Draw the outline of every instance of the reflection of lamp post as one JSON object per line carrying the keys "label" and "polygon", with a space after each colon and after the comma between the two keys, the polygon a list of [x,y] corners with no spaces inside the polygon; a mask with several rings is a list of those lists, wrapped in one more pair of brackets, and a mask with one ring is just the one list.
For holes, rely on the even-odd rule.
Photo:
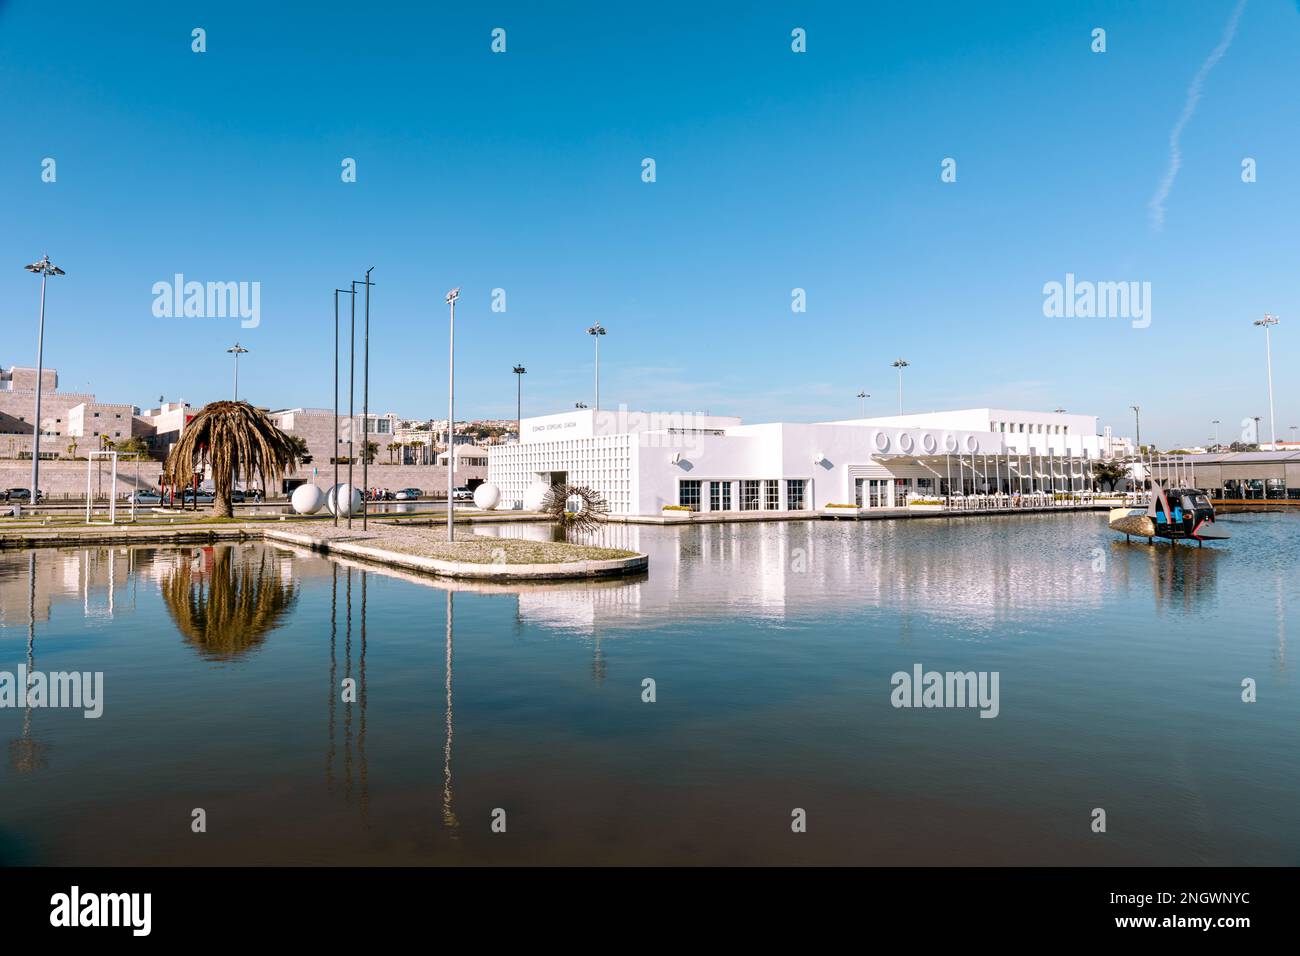
{"label": "reflection of lamp post", "polygon": [[[26,704],[21,737],[11,740],[9,744],[10,765],[15,771],[24,773],[46,768],[47,764],[45,756],[47,746],[32,739],[32,709],[26,686],[23,690]],[[36,554],[32,551],[29,555],[29,610],[26,668],[28,681],[30,681],[34,666],[35,608],[36,587],[35,576]]]}
{"label": "reflection of lamp post", "polygon": [[453,508],[454,434],[454,317],[455,303],[461,290],[457,287],[448,292],[445,298],[450,310],[449,329],[449,386],[447,464],[447,512],[446,517],[448,542],[454,541]]}
{"label": "reflection of lamp post", "polygon": [[39,455],[41,431],[41,404],[43,369],[43,335],[47,277],[65,275],[64,271],[50,263],[47,255],[38,262],[24,266],[28,271],[41,275],[42,279],[38,329],[35,409],[33,424],[33,448],[30,504],[35,508],[39,502],[38,482],[39,478]]}
{"label": "reflection of lamp post", "polygon": [[521,365],[514,365],[513,370],[517,378],[517,430],[518,440],[522,441],[521,424],[521,401],[522,377],[526,372],[526,368]]}
{"label": "reflection of lamp post", "polygon": [[903,369],[909,366],[910,363],[900,357],[892,363],[892,367],[896,368],[898,371],[899,415],[903,415]]}
{"label": "reflection of lamp post", "polygon": [[[1278,318],[1270,314],[1266,314],[1262,319],[1254,321],[1253,325],[1265,328],[1266,337],[1267,374],[1269,401],[1271,437],[1273,450],[1276,450],[1276,432],[1274,410],[1272,378],[1271,373],[1271,327],[1278,324]],[[1258,429],[1256,435],[1258,442]]]}
{"label": "reflection of lamp post", "polygon": [[595,346],[595,411],[599,412],[599,339],[606,334],[606,329],[597,321],[594,325],[586,330],[588,334],[593,335]]}
{"label": "reflection of lamp post", "polygon": [[243,354],[247,354],[249,350],[242,347],[237,341],[234,346],[226,350],[228,354],[234,354],[234,372],[233,401],[238,401],[238,372],[239,356]]}
{"label": "reflection of lamp post", "polygon": [[451,759],[453,732],[452,687],[453,641],[453,604],[454,592],[449,588],[447,592],[446,617],[445,660],[446,728],[444,754],[443,820],[446,826],[453,829],[459,826],[452,806],[451,769]]}

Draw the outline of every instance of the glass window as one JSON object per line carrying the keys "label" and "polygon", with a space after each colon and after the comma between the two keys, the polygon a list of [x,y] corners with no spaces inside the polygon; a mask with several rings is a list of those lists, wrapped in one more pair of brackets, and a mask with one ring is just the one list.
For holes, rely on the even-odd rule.
{"label": "glass window", "polygon": [[759,510],[760,506],[760,486],[761,482],[758,480],[742,480],[741,499],[741,510]]}
{"label": "glass window", "polygon": [[731,510],[731,483],[727,481],[710,481],[710,506],[712,511],[724,511]]}
{"label": "glass window", "polygon": [[697,480],[682,480],[679,484],[679,495],[678,504],[690,508],[694,511],[698,511],[701,503],[701,482]]}
{"label": "glass window", "polygon": [[805,506],[804,502],[805,494],[805,480],[787,480],[786,484],[787,488],[787,510],[803,510]]}
{"label": "glass window", "polygon": [[778,480],[767,480],[766,485],[765,510],[780,510],[780,486]]}

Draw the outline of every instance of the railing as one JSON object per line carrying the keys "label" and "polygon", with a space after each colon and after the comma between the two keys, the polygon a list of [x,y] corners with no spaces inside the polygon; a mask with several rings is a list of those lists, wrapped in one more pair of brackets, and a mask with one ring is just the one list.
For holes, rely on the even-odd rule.
{"label": "railing", "polygon": [[1149,495],[1145,493],[1132,493],[1110,494],[1091,492],[1039,492],[1005,494],[945,495],[945,510],[968,512],[1064,509],[1090,508],[1118,502],[1117,506],[1132,507],[1143,506],[1148,503]]}

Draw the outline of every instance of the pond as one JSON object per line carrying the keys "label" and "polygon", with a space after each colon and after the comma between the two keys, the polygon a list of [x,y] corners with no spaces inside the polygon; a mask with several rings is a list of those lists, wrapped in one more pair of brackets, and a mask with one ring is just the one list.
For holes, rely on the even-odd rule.
{"label": "pond", "polygon": [[[102,674],[98,718],[76,707],[0,707],[7,757],[0,769],[0,862],[11,864],[1014,864],[1295,864],[1300,861],[1300,694],[1287,646],[1300,579],[1300,517],[1272,513],[1223,517],[1233,539],[1204,548],[1126,543],[1095,513],[948,519],[605,527],[596,541],[649,553],[650,572],[635,580],[520,586],[464,586],[261,544],[189,548],[87,548],[0,553],[0,672]],[[971,706],[899,706],[894,674],[996,673],[997,714]],[[477,528],[482,533],[550,538],[548,526],[517,524]]]}

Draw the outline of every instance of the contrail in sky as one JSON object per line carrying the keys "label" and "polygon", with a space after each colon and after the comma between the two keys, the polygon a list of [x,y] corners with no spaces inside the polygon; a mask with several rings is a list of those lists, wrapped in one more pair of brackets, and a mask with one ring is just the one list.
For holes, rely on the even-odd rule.
{"label": "contrail in sky", "polygon": [[1183,109],[1179,118],[1171,131],[1169,139],[1170,151],[1168,168],[1149,203],[1149,209],[1152,228],[1157,231],[1163,229],[1165,214],[1165,204],[1182,163],[1180,140],[1183,129],[1190,120],[1198,104],[1206,77],[1226,52],[1232,42],[1242,13],[1248,0],[1239,0],[1231,15],[1221,41],[1202,64],[1188,89]]}

